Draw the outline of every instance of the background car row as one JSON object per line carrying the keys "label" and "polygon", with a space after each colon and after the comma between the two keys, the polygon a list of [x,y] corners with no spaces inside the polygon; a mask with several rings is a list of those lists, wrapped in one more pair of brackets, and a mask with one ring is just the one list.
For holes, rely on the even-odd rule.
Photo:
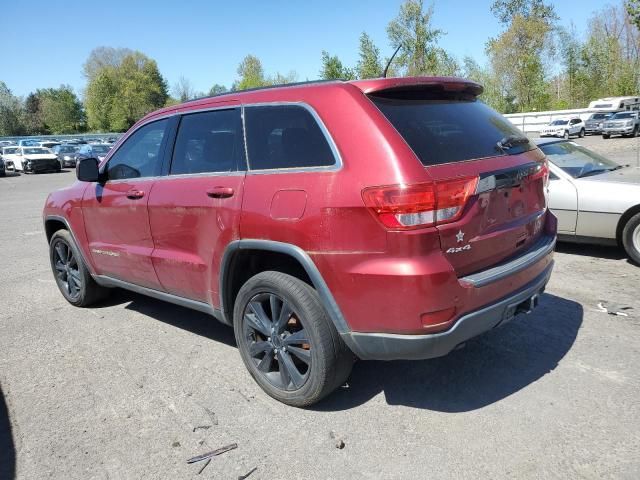
{"label": "background car row", "polygon": [[556,119],[540,130],[540,137],[561,137],[568,139],[572,136],[577,136],[581,138],[588,134],[597,134],[602,135],[603,139],[608,139],[615,135],[619,135],[625,137],[638,137],[640,134],[640,112],[636,111],[624,111],[615,113],[594,113],[585,121],[578,117],[574,117],[566,119]]}
{"label": "background car row", "polygon": [[12,141],[0,141],[0,176],[4,176],[9,171],[15,171],[27,173],[58,172],[63,168],[73,168],[79,159],[93,157],[102,160],[117,139],[111,138],[106,141],[74,139],[63,143],[55,140],[22,139],[16,142]]}

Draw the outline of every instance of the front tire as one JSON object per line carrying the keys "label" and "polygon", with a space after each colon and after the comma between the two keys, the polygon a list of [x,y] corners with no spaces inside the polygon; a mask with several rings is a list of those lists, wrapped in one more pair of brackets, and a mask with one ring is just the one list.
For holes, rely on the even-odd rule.
{"label": "front tire", "polygon": [[585,136],[585,130],[584,128],[580,130],[579,135],[580,138],[584,138]]}
{"label": "front tire", "polygon": [[100,286],[93,280],[71,235],[67,230],[58,230],[52,237],[50,241],[50,263],[57,285],[65,299],[74,306],[86,307],[106,297],[110,290]]}
{"label": "front tire", "polygon": [[567,140],[570,138],[570,134],[568,130],[564,132],[563,138]]}
{"label": "front tire", "polygon": [[608,134],[603,134],[602,136],[605,140],[610,138],[610,135]]}
{"label": "front tire", "polygon": [[255,275],[243,285],[237,296],[234,308],[234,327],[236,340],[242,359],[253,378],[268,395],[285,404],[297,407],[305,407],[314,404],[338,388],[349,377],[354,357],[345,345],[325,311],[317,293],[312,287],[297,278],[280,272],[267,271]]}
{"label": "front tire", "polygon": [[622,244],[627,254],[636,264],[640,265],[640,213],[638,213],[632,217],[626,223],[622,233]]}

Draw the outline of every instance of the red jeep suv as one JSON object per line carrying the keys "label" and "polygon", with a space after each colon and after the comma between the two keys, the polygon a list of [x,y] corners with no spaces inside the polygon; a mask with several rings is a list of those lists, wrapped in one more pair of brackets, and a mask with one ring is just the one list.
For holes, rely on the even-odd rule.
{"label": "red jeep suv", "polygon": [[442,356],[472,338],[534,308],[551,274],[557,222],[546,206],[548,171],[545,156],[508,121],[477,99],[483,87],[464,79],[424,77],[306,83],[229,93],[169,107],[150,114],[135,124],[102,161],[88,157],[77,164],[78,183],[50,194],[43,212],[52,270],[63,296],[75,306],[87,306],[104,297],[111,287],[123,288],[207,313],[233,327],[241,357],[256,382],[271,396],[289,405],[308,406],[330,393],[348,378],[354,359],[423,359]]}

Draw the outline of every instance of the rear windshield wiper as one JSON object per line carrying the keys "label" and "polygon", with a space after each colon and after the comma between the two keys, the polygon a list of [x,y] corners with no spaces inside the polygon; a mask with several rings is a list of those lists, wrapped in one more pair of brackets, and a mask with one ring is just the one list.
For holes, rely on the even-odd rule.
{"label": "rear windshield wiper", "polygon": [[509,149],[515,146],[522,145],[529,143],[529,139],[527,137],[516,135],[510,135],[503,138],[496,143],[496,149],[504,153],[504,151]]}
{"label": "rear windshield wiper", "polygon": [[617,165],[617,166],[609,168],[604,169],[600,169],[590,170],[579,175],[575,178],[582,178],[599,174],[605,172],[615,171],[630,166],[628,165]]}

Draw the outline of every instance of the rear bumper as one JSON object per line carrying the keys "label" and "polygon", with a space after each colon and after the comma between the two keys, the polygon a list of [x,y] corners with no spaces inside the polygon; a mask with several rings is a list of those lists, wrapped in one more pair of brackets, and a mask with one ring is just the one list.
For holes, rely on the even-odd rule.
{"label": "rear bumper", "polygon": [[550,262],[543,272],[522,288],[499,300],[480,309],[465,315],[458,320],[451,329],[444,332],[425,335],[407,335],[397,334],[349,332],[342,335],[345,341],[356,355],[363,360],[394,360],[403,359],[412,360],[433,358],[443,356],[447,354],[466,341],[487,331],[507,323],[520,313],[529,313],[537,304],[539,297],[543,292],[551,274],[554,262]]}

